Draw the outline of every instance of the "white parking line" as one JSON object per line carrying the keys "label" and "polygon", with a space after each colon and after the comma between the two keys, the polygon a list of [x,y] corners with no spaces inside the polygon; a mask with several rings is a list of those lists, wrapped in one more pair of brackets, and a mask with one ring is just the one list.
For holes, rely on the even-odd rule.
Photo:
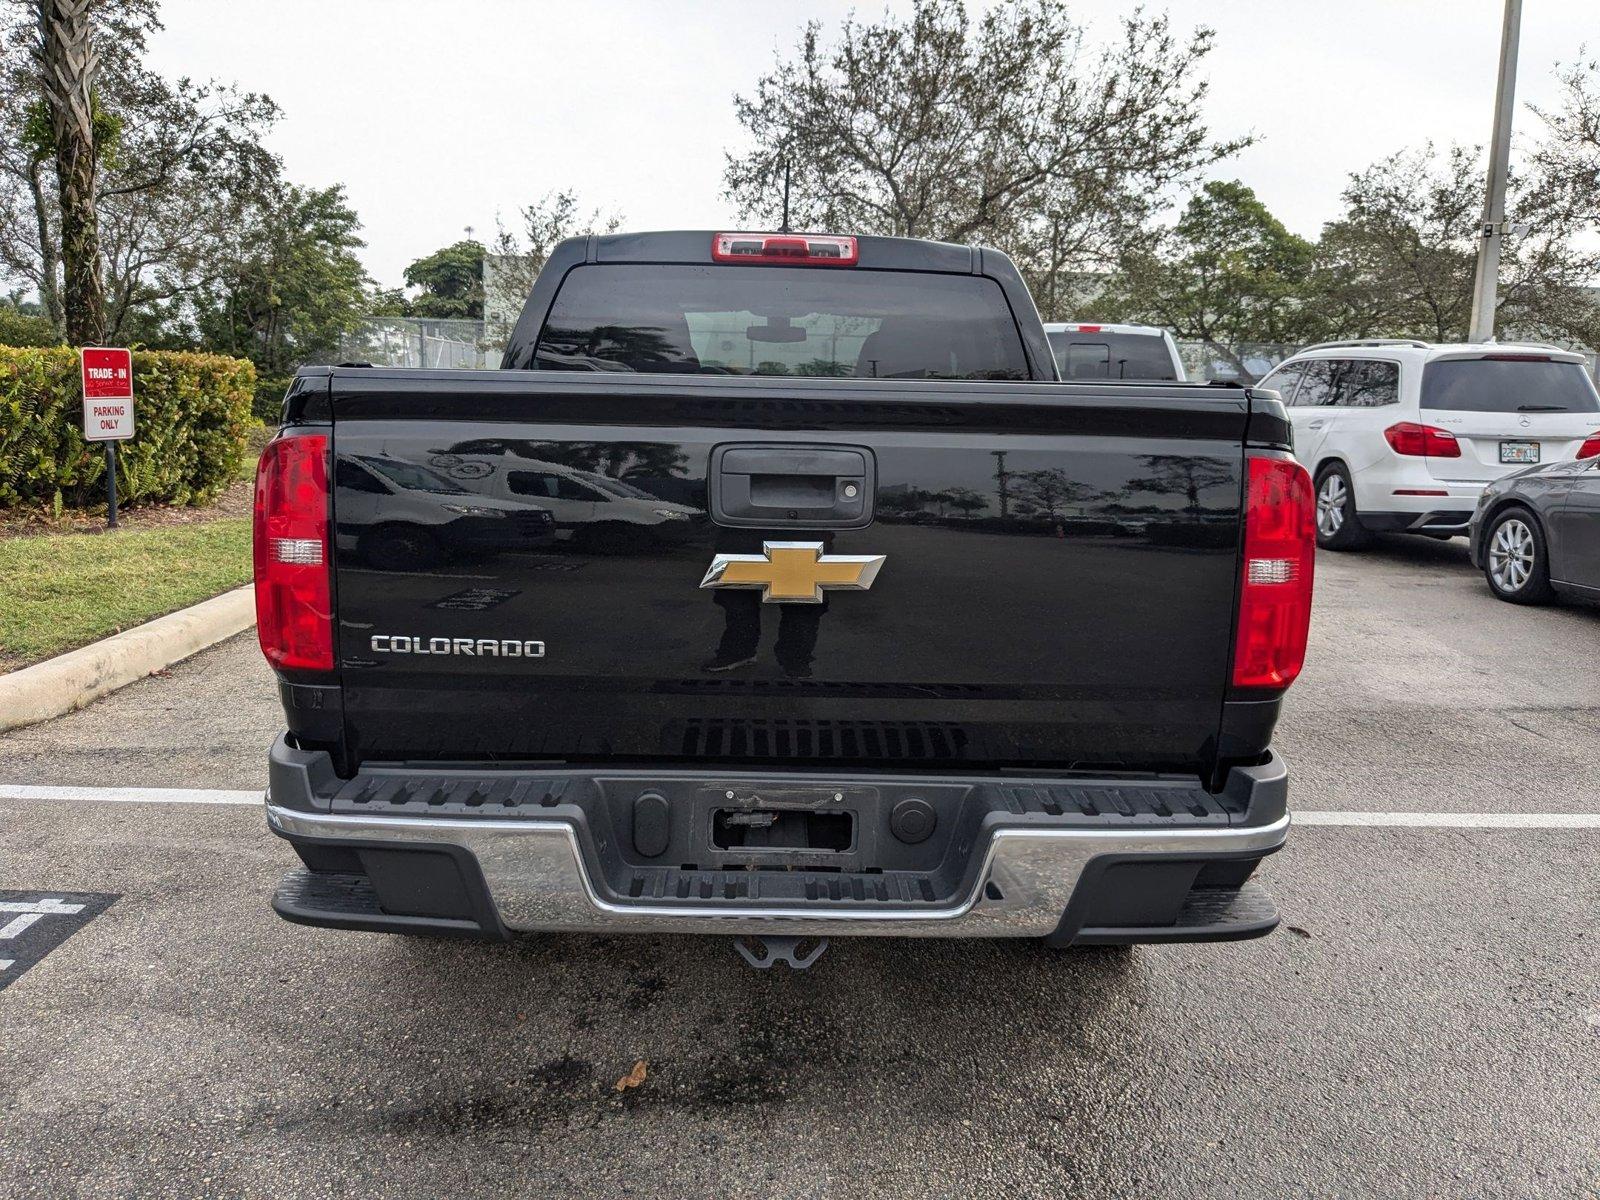
{"label": "white parking line", "polygon": [[0,927],[0,939],[10,939],[19,935],[31,925],[41,919],[43,913],[27,913],[15,917]]}
{"label": "white parking line", "polygon": [[1524,829],[1600,829],[1600,814],[1566,813],[1462,813],[1440,812],[1353,812],[1292,810],[1293,824],[1301,825],[1443,828]]}
{"label": "white parking line", "polygon": [[[1293,809],[1292,822],[1300,826],[1495,829],[1600,829],[1600,813],[1544,813],[1422,812],[1388,811],[1370,812]],[[112,787],[60,787],[0,784],[0,801],[114,802],[260,806],[263,802],[263,792],[254,790]]]}
{"label": "white parking line", "polygon": [[57,801],[73,803],[91,802],[168,803],[212,805],[262,805],[264,793],[260,790],[245,791],[202,789],[116,787],[55,787],[0,784],[0,801]]}

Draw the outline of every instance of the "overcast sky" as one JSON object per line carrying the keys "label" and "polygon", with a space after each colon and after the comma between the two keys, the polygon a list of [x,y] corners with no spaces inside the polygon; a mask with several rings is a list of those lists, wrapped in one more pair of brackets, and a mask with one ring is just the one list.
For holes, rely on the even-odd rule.
{"label": "overcast sky", "polygon": [[[467,225],[484,239],[520,205],[556,187],[574,187],[589,204],[621,212],[630,228],[705,228],[734,223],[721,193],[722,150],[742,144],[731,101],[794,44],[808,16],[833,25],[851,8],[872,17],[883,4],[824,0],[568,1],[458,0],[165,0],[151,65],[166,74],[230,80],[273,96],[285,113],[270,142],[297,183],[344,184],[365,225],[367,269],[384,285],[399,285],[405,264],[461,237]],[[1243,179],[1293,230],[1312,237],[1335,212],[1345,176],[1384,155],[1425,141],[1484,143],[1491,117],[1503,0],[1175,0],[1166,7],[1178,25],[1209,24],[1218,36],[1206,69],[1212,84],[1208,121],[1219,136],[1254,131],[1261,142],[1213,173]],[[1573,59],[1586,36],[1600,53],[1596,0],[1526,0],[1518,98],[1538,103],[1554,96],[1553,65]],[[1096,35],[1109,36],[1129,3],[1088,0],[1068,6]]]}

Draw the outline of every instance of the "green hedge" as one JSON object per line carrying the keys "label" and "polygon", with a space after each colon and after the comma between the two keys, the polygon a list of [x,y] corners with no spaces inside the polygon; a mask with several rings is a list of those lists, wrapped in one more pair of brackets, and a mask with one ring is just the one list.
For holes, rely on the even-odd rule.
{"label": "green hedge", "polygon": [[[129,503],[166,502],[200,504],[240,476],[255,387],[255,370],[250,362],[217,355],[166,351],[134,352],[135,437],[118,445],[118,497]],[[104,492],[104,455],[100,445],[87,442],[82,435],[82,394],[79,355],[70,348],[29,349],[0,346],[0,507],[40,503],[85,504],[98,499]]]}

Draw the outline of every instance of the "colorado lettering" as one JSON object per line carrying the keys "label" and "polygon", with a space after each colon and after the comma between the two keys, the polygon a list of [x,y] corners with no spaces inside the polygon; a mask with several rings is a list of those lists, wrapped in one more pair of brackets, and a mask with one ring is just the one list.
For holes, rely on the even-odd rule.
{"label": "colorado lettering", "polygon": [[429,638],[401,635],[373,635],[370,640],[371,650],[376,653],[519,658],[542,658],[545,654],[545,644],[541,641],[505,639],[488,639],[433,637]]}

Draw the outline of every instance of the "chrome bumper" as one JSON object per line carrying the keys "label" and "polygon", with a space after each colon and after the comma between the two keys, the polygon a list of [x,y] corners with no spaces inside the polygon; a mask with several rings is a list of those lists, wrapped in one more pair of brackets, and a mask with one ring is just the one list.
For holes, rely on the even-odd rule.
{"label": "chrome bumper", "polygon": [[602,897],[590,879],[573,828],[564,821],[424,818],[311,813],[271,805],[266,815],[271,828],[284,836],[341,842],[459,846],[478,862],[494,909],[507,929],[517,931],[716,933],[812,936],[841,935],[961,937],[1044,937],[1057,929],[1089,862],[1100,856],[1222,856],[1268,853],[1283,845],[1289,825],[1288,815],[1268,825],[1203,828],[1000,829],[993,832],[969,894],[945,906],[850,908],[825,904],[769,908],[705,900],[619,902]]}

